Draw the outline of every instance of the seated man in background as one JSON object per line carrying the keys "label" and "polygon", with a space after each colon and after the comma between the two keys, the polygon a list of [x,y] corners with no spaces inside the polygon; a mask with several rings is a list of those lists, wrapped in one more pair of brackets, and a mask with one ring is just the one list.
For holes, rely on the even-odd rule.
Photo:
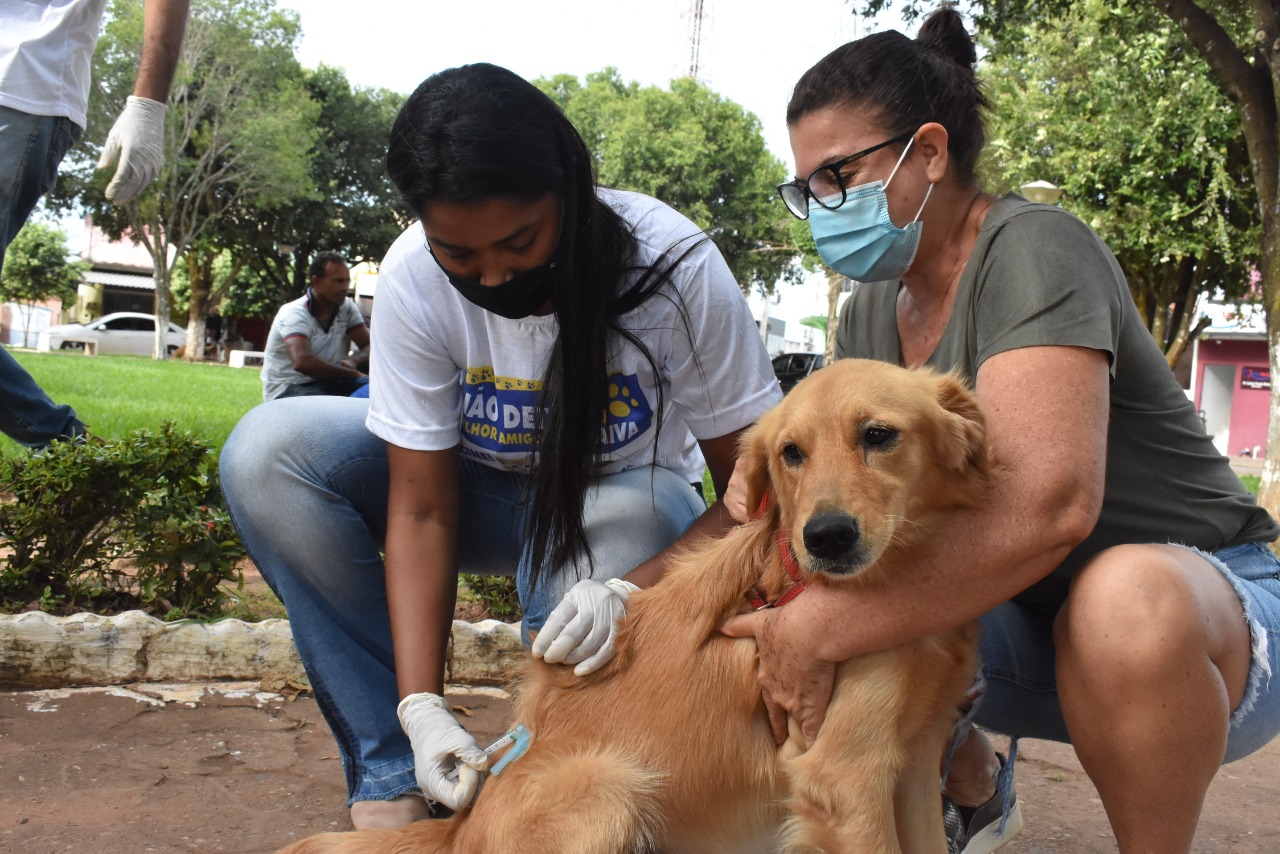
{"label": "seated man in background", "polygon": [[[317,253],[310,267],[310,287],[305,295],[282,306],[273,321],[266,344],[262,373],[264,400],[295,396],[326,395],[348,396],[367,383],[369,330],[358,308],[348,294],[352,280],[345,259],[336,252]],[[351,354],[352,342],[360,349]]]}

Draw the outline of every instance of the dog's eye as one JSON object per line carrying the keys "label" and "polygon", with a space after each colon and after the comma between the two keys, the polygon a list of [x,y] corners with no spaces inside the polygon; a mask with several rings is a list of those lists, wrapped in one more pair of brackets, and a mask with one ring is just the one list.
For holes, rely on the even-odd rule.
{"label": "dog's eye", "polygon": [[793,443],[789,443],[783,447],[781,455],[784,461],[790,465],[798,465],[803,462],[804,458],[803,452]]}
{"label": "dog's eye", "polygon": [[895,435],[895,431],[887,428],[879,427],[869,427],[864,434],[864,439],[867,445],[872,446],[878,446],[883,445],[891,441]]}

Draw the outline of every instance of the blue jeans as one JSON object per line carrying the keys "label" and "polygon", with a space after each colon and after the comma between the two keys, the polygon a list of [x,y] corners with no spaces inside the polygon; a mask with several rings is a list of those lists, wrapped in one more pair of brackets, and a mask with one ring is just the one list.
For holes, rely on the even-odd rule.
{"label": "blue jeans", "polygon": [[55,439],[74,439],[84,435],[85,427],[71,406],[56,404],[4,347],[0,347],[0,430],[15,441],[36,449],[42,448]]}
{"label": "blue jeans", "polygon": [[0,266],[5,251],[24,224],[39,200],[54,184],[60,162],[82,133],[82,129],[67,117],[37,116],[0,105]]}
{"label": "blue jeans", "polygon": [[277,397],[281,398],[330,395],[335,396],[356,396],[367,397],[368,376],[367,377],[319,380],[289,384]]}
{"label": "blue jeans", "polygon": [[[368,400],[337,397],[277,398],[246,413],[226,442],[219,462],[222,487],[235,524],[261,573],[286,606],[294,639],[320,706],[339,744],[351,802],[392,798],[417,789],[411,747],[394,713],[398,698],[381,553],[387,518],[388,465],[384,442],[365,429]],[[598,579],[621,576],[677,539],[706,508],[701,498],[684,478],[662,468],[645,467],[598,478],[587,494],[584,518]],[[460,468],[461,498],[458,540],[459,571],[517,576],[526,631],[538,628],[578,577],[573,566],[545,575],[531,596],[526,583],[524,476],[463,460]]]}
{"label": "blue jeans", "polygon": [[[0,269],[7,248],[22,227],[41,196],[53,186],[62,157],[80,135],[81,129],[68,118],[32,115],[0,105]],[[0,348],[0,430],[16,441],[34,448],[43,447],[56,438],[74,438],[84,433],[84,427],[70,406],[55,404],[30,375],[8,352]]]}
{"label": "blue jeans", "polygon": [[[1053,616],[1009,601],[980,618],[982,624],[981,657],[986,686],[976,714],[976,723],[994,731],[1015,736],[1071,742],[1057,696],[1053,634]],[[1238,760],[1261,748],[1280,732],[1280,681],[1273,678],[1280,670],[1280,561],[1264,544],[1252,543],[1222,548],[1209,554],[1195,550],[1226,577],[1240,598],[1251,635],[1253,654],[1245,697],[1232,715],[1224,763]]]}

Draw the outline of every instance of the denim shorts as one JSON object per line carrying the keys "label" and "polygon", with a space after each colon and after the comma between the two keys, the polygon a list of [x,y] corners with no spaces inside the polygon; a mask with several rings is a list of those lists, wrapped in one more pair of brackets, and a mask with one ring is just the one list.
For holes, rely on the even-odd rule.
{"label": "denim shorts", "polygon": [[[981,653],[985,689],[976,714],[976,722],[987,729],[1007,735],[1070,742],[1057,697],[1052,614],[1010,601],[980,618],[983,627]],[[1232,715],[1224,763],[1241,759],[1262,747],[1280,732],[1280,685],[1271,677],[1280,667],[1280,560],[1262,542],[1225,547],[1209,554],[1192,548],[1223,574],[1240,598],[1252,638],[1252,659],[1245,696]]]}

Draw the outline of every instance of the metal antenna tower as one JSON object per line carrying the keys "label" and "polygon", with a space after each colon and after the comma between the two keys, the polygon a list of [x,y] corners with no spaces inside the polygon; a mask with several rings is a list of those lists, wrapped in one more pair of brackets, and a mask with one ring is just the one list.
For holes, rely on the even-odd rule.
{"label": "metal antenna tower", "polygon": [[692,0],[690,31],[690,44],[691,42],[689,77],[698,80],[701,40],[701,34],[704,15],[704,0]]}

